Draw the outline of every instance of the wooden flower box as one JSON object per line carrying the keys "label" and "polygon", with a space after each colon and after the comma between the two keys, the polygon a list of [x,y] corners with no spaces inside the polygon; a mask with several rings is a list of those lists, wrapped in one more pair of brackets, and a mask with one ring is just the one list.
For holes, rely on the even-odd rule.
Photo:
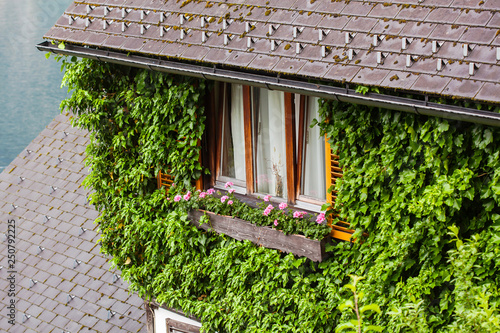
{"label": "wooden flower box", "polygon": [[313,240],[301,235],[286,235],[281,231],[268,227],[257,226],[241,219],[228,216],[218,215],[210,212],[206,212],[210,217],[210,224],[199,224],[200,218],[205,212],[198,210],[193,210],[188,213],[191,223],[197,227],[206,230],[213,230],[220,234],[224,234],[238,240],[248,240],[258,245],[268,248],[277,249],[284,252],[306,257],[313,261],[320,262],[326,258],[325,247],[326,243],[330,240],[329,236],[322,240]]}

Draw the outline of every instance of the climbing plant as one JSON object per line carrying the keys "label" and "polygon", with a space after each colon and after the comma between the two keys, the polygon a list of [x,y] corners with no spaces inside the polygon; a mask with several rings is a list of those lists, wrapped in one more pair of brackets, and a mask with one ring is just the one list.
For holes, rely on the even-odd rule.
{"label": "climbing plant", "polygon": [[[344,174],[337,187],[338,197],[335,207],[339,212],[339,218],[350,222],[361,241],[343,255],[356,263],[356,273],[366,276],[365,287],[369,300],[393,312],[395,316],[384,316],[388,329],[416,331],[444,330],[463,320],[465,313],[479,303],[477,290],[484,292],[483,300],[489,300],[483,307],[489,311],[498,303],[498,261],[486,248],[498,253],[497,229],[500,223],[500,161],[500,132],[497,128],[340,103],[323,100],[319,125],[331,140],[332,146],[339,152]],[[477,252],[471,253],[453,248],[452,243],[469,239]],[[469,256],[477,266],[476,270],[452,269]],[[449,229],[455,225],[460,231],[450,237]],[[467,274],[469,285],[463,286],[462,274]],[[474,329],[481,330],[482,325],[476,325]],[[362,233],[370,234],[366,239]]]}
{"label": "climbing plant", "polygon": [[343,286],[355,275],[366,277],[356,285],[356,293],[363,293],[363,304],[371,304],[381,311],[368,311],[362,320],[394,332],[477,331],[498,331],[499,228],[500,222],[500,132],[496,128],[330,101],[321,101],[320,116],[315,123],[330,138],[333,149],[339,152],[345,176],[336,184],[337,198],[334,207],[340,219],[349,221],[355,230],[356,243],[335,242],[327,247],[331,257],[320,263],[197,229],[190,224],[185,213],[168,203],[166,191],[154,188],[157,170],[170,170],[178,187],[187,186],[204,171],[199,161],[200,144],[204,130],[204,97],[211,85],[202,80],[165,74],[89,60],[66,59],[63,64],[66,70],[63,82],[73,93],[62,105],[63,109],[74,111],[73,124],[91,132],[91,141],[87,150],[90,173],[84,184],[94,189],[92,200],[102,215],[96,221],[102,233],[102,251],[112,256],[112,260],[139,295],[182,310],[201,319],[205,330],[223,332],[333,332],[338,325],[352,319],[351,313],[339,311],[339,305],[345,303]]}

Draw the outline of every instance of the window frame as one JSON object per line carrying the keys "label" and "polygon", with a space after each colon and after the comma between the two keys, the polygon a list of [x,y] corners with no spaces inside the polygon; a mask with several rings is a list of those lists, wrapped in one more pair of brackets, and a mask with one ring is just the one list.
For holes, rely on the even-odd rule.
{"label": "window frame", "polygon": [[[308,97],[283,91],[284,97],[284,120],[285,124],[286,156],[285,162],[286,172],[287,198],[273,197],[273,201],[280,202],[287,201],[289,204],[309,210],[319,212],[323,204],[328,201],[328,194],[325,202],[300,194],[301,186],[305,128],[306,110]],[[243,99],[243,112],[245,147],[246,183],[240,185],[241,181],[220,175],[221,169],[222,139],[224,108],[230,105],[230,83],[221,82],[218,90],[213,89],[218,93],[213,99],[220,101],[218,107],[214,108],[213,117],[217,126],[211,128],[214,132],[209,135],[216,135],[216,146],[208,149],[216,154],[211,182],[214,187],[222,189],[225,182],[230,181],[239,188],[235,192],[242,194],[256,198],[264,194],[255,191],[255,167],[253,125],[252,120],[252,89],[260,89],[246,85],[242,85]],[[299,119],[296,119],[296,109],[295,102],[296,96],[299,96]],[[324,185],[328,190],[328,178]],[[297,121],[299,126],[295,127]]]}

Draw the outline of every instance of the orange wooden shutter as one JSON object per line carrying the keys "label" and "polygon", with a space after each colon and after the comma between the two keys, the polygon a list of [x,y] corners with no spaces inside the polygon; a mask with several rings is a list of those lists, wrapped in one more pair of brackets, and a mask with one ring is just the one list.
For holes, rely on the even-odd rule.
{"label": "orange wooden shutter", "polygon": [[157,185],[158,189],[164,186],[168,190],[171,186],[173,184],[173,180],[171,176],[169,174],[165,173],[160,170],[157,177]]}
{"label": "orange wooden shutter", "polygon": [[[335,153],[332,150],[327,137],[326,139],[325,149],[326,171],[326,183],[327,189],[336,184],[337,180],[341,178],[343,175],[342,169],[340,168],[339,161],[340,157]],[[351,241],[351,236],[355,231],[349,228],[349,223],[341,221],[337,222],[336,224],[332,224],[332,218],[339,215],[330,216],[329,223],[332,228],[331,234],[333,238],[346,241]],[[327,201],[332,205],[335,203],[337,191],[333,189],[332,193],[327,193]]]}

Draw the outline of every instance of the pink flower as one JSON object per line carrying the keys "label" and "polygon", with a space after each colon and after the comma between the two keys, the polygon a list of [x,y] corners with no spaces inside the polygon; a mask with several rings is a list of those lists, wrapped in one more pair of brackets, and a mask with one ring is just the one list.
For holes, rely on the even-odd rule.
{"label": "pink flower", "polygon": [[266,209],[264,210],[263,215],[268,216],[269,214],[274,208],[272,205],[268,205]]}
{"label": "pink flower", "polygon": [[176,202],[178,202],[182,199],[181,195],[177,195],[174,197],[174,201]]}
{"label": "pink flower", "polygon": [[210,195],[214,194],[215,192],[215,190],[213,188],[209,188],[211,189],[207,190],[207,194]]}
{"label": "pink flower", "polygon": [[203,198],[201,199],[206,198],[204,197],[208,194],[206,192],[202,192],[199,194],[199,198]]}
{"label": "pink flower", "polygon": [[234,189],[230,189],[227,191],[231,194],[235,192],[235,190]]}
{"label": "pink flower", "polygon": [[264,197],[264,201],[269,202],[271,197],[271,195],[267,195]]}
{"label": "pink flower", "polygon": [[303,218],[307,213],[303,211],[296,211],[293,213],[293,217],[296,218]]}
{"label": "pink flower", "polygon": [[233,203],[232,199],[231,201],[230,199],[227,203],[229,204],[227,205],[232,205]]}
{"label": "pink flower", "polygon": [[228,199],[230,198],[227,196],[222,196],[220,200],[221,200],[222,204],[223,203]]}
{"label": "pink flower", "polygon": [[287,203],[280,203],[279,205],[279,209],[281,210],[285,210],[283,209],[287,208]]}
{"label": "pink flower", "polygon": [[189,190],[184,196],[184,200],[188,201],[189,200],[191,196],[191,192]]}
{"label": "pink flower", "polygon": [[278,226],[278,221],[276,218],[274,221],[274,225],[277,226]]}
{"label": "pink flower", "polygon": [[227,188],[233,186],[233,183],[232,182],[228,182],[225,184],[225,188]]}
{"label": "pink flower", "polygon": [[317,215],[316,222],[319,224],[323,223],[326,219],[325,218],[325,213],[321,213]]}

